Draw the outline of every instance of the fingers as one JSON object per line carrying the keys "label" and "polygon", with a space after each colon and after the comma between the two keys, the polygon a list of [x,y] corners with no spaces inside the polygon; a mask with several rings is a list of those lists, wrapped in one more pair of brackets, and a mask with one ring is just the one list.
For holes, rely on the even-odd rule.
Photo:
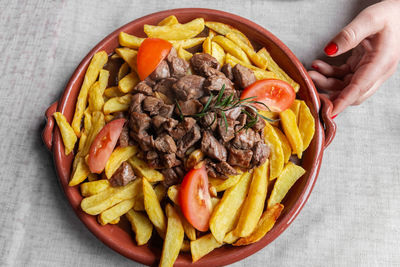
{"label": "fingers", "polygon": [[379,19],[379,16],[376,16],[372,9],[367,8],[358,15],[355,19],[342,29],[342,30],[325,48],[325,53],[329,56],[336,56],[344,53],[357,46],[363,40],[369,36],[375,34],[381,30],[384,25],[383,21]]}
{"label": "fingers", "polygon": [[322,74],[326,76],[331,77],[342,78],[350,72],[350,68],[348,64],[344,64],[340,66],[334,66],[327,63],[321,60],[314,60],[312,63],[312,68],[313,68]]}
{"label": "fingers", "polygon": [[337,91],[342,90],[345,86],[344,82],[338,79],[334,78],[328,78],[320,73],[315,71],[309,71],[309,74],[317,88],[320,90],[329,91]]}

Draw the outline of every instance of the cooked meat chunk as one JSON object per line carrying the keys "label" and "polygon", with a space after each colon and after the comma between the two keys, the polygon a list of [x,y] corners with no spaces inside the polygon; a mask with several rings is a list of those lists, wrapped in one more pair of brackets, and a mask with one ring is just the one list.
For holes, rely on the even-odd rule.
{"label": "cooked meat chunk", "polygon": [[157,81],[152,80],[149,76],[144,79],[144,80],[147,84],[148,85],[153,88],[155,86],[156,82]]}
{"label": "cooked meat chunk", "polygon": [[238,124],[236,126],[236,131],[240,131],[238,130],[243,127],[245,124],[246,126],[247,115],[243,113],[241,113],[237,119]]}
{"label": "cooked meat chunk", "polygon": [[160,92],[167,96],[169,99],[173,100],[174,98],[174,93],[172,89],[172,85],[178,80],[176,79],[171,77],[169,78],[163,79],[158,82],[154,87],[154,91],[156,92]]}
{"label": "cooked meat chunk", "polygon": [[157,115],[153,117],[151,123],[152,121],[153,126],[156,130],[160,130],[162,126],[167,120],[166,118],[159,115]]}
{"label": "cooked meat chunk", "polygon": [[225,112],[227,118],[231,119],[232,120],[236,120],[241,114],[242,108],[240,107],[237,107],[233,108]]}
{"label": "cooked meat chunk", "polygon": [[225,91],[233,91],[233,84],[229,79],[224,76],[212,76],[208,78],[207,79],[204,83],[204,89],[208,91],[209,92],[219,92],[222,88],[223,85],[225,85]]}
{"label": "cooked meat chunk", "polygon": [[230,146],[229,151],[228,163],[233,166],[236,166],[244,168],[248,168],[250,165],[253,154],[253,151],[249,149],[245,150],[237,149],[233,147],[231,147]]}
{"label": "cooked meat chunk", "polygon": [[130,115],[129,125],[130,129],[136,133],[140,133],[146,131],[150,126],[151,119],[147,114],[138,112],[132,112]]}
{"label": "cooked meat chunk", "polygon": [[178,101],[178,102],[180,109],[180,111],[177,105],[175,108],[175,111],[179,116],[181,111],[183,113],[181,114],[185,116],[188,115],[193,115],[198,113],[202,110],[203,106],[198,100],[195,100],[191,99],[193,100],[182,101]]}
{"label": "cooked meat chunk", "polygon": [[194,54],[190,61],[195,72],[201,74],[202,74],[202,70],[206,68],[207,66],[218,70],[220,69],[220,65],[216,59],[210,55],[205,53],[196,53],[198,54]]}
{"label": "cooked meat chunk", "polygon": [[180,178],[181,181],[185,175],[185,173],[184,169],[180,166],[176,166],[175,168],[174,166],[174,170],[179,178]]}
{"label": "cooked meat chunk", "polygon": [[258,141],[254,146],[252,150],[253,150],[253,154],[252,163],[253,164],[256,166],[258,166],[264,163],[267,158],[268,158],[270,151],[269,147],[264,143],[260,141]]}
{"label": "cooked meat chunk", "polygon": [[215,165],[215,170],[219,173],[220,173],[222,177],[227,177],[229,175],[236,175],[238,174],[236,170],[230,165],[225,161],[220,162]]}
{"label": "cooked meat chunk", "polygon": [[245,88],[250,85],[256,81],[256,78],[252,70],[249,69],[239,64],[236,64],[232,71],[234,78],[235,82],[239,87],[244,88]]}
{"label": "cooked meat chunk", "polygon": [[174,153],[168,153],[170,154],[165,154],[161,156],[161,159],[163,163],[165,168],[171,168],[173,167],[181,164],[181,161],[177,159],[176,158],[176,154]]}
{"label": "cooked meat chunk", "polygon": [[221,70],[225,75],[226,77],[232,81],[234,80],[234,78],[231,65],[229,64],[225,64],[221,69]]}
{"label": "cooked meat chunk", "polygon": [[266,123],[263,118],[258,117],[257,121],[253,127],[252,128],[257,132],[261,132],[264,128],[266,124]]}
{"label": "cooked meat chunk", "polygon": [[235,137],[232,143],[235,148],[242,149],[250,149],[254,146],[255,140],[255,134],[254,130],[250,128],[251,129],[242,129],[241,131],[237,132]]}
{"label": "cooked meat chunk", "polygon": [[167,60],[162,60],[155,70],[151,73],[149,77],[153,80],[156,81],[170,77],[170,72],[168,64],[166,61]]}
{"label": "cooked meat chunk", "polygon": [[182,77],[172,86],[177,98],[185,101],[191,99],[197,99],[203,95],[204,94],[203,89],[203,85],[205,78],[200,76],[194,75],[187,75]]}
{"label": "cooked meat chunk", "polygon": [[207,77],[216,76],[221,76],[225,77],[224,73],[218,70],[207,65],[203,65],[200,72],[203,76]]}
{"label": "cooked meat chunk", "polygon": [[144,151],[148,151],[154,149],[154,140],[152,135],[148,135],[146,132],[136,133],[131,132],[130,135],[139,145],[142,150]]}
{"label": "cooked meat chunk", "polygon": [[226,161],[227,159],[227,152],[225,147],[221,144],[218,141],[209,131],[205,131],[204,133],[203,131],[203,135],[201,143],[201,150],[209,157],[216,160],[221,161]]}
{"label": "cooked meat chunk", "polygon": [[125,123],[125,125],[123,127],[120,135],[118,141],[120,147],[127,147],[129,144],[129,128],[127,123]]}
{"label": "cooked meat chunk", "polygon": [[169,65],[169,68],[171,76],[176,77],[181,77],[187,74],[187,69],[188,71],[189,66],[188,62],[183,59],[178,57],[177,54],[176,49],[173,47],[172,47],[166,59]]}
{"label": "cooked meat chunk", "polygon": [[215,169],[216,164],[213,162],[208,158],[207,157],[204,161],[205,167],[209,178],[210,177],[215,178],[217,177],[217,173]]}
{"label": "cooked meat chunk", "polygon": [[140,81],[134,88],[134,92],[141,93],[145,95],[149,96],[153,95],[153,89],[144,81]]}
{"label": "cooked meat chunk", "polygon": [[234,127],[236,122],[234,121],[236,120],[228,119],[227,119],[226,123],[225,120],[223,118],[219,118],[218,120],[218,124],[217,129],[218,127],[218,132],[220,136],[224,143],[226,143],[235,138],[235,129]]}
{"label": "cooked meat chunk", "polygon": [[144,94],[138,93],[136,94],[134,94],[131,99],[131,103],[129,109],[129,113],[136,112],[142,112],[141,104],[146,97]]}
{"label": "cooked meat chunk", "polygon": [[177,149],[175,142],[171,136],[167,134],[166,134],[156,138],[154,144],[156,149],[161,152],[168,153],[174,153],[178,150]]}
{"label": "cooked meat chunk", "polygon": [[159,111],[159,115],[164,117],[166,118],[170,118],[172,116],[174,109],[175,105],[173,105],[163,104],[162,106],[161,104]]}
{"label": "cooked meat chunk", "polygon": [[120,186],[124,186],[135,179],[136,179],[136,177],[132,168],[129,163],[128,164],[125,160],[121,165],[114,173],[110,179],[109,180],[109,181],[113,187]]}
{"label": "cooked meat chunk", "polygon": [[184,158],[185,154],[186,151],[198,141],[200,140],[201,136],[201,134],[199,126],[196,124],[195,124],[190,131],[185,134],[182,139],[178,141],[178,146],[176,154],[179,158]]}
{"label": "cooked meat chunk", "polygon": [[177,175],[175,171],[171,168],[167,168],[169,169],[165,169],[161,170],[162,175],[163,173],[164,179],[163,183],[165,187],[168,187],[179,183],[181,180]]}
{"label": "cooked meat chunk", "polygon": [[150,96],[147,96],[143,101],[143,110],[144,110],[150,113],[151,117],[152,116],[159,114],[160,109],[164,104],[162,100],[158,98]]}
{"label": "cooked meat chunk", "polygon": [[187,132],[191,130],[196,123],[196,120],[193,118],[189,117],[185,117],[183,121],[179,122],[176,128],[175,128],[170,131],[169,132],[173,139],[177,141],[178,140],[182,138]]}
{"label": "cooked meat chunk", "polygon": [[178,121],[172,118],[167,118],[164,124],[162,125],[165,130],[169,133],[178,125]]}
{"label": "cooked meat chunk", "polygon": [[200,122],[203,127],[211,129],[213,131],[215,131],[216,127],[217,127],[218,121],[214,112],[210,112],[201,118]]}
{"label": "cooked meat chunk", "polygon": [[158,158],[159,157],[157,151],[151,150],[150,152],[149,150],[146,154],[146,159],[149,160],[154,160]]}

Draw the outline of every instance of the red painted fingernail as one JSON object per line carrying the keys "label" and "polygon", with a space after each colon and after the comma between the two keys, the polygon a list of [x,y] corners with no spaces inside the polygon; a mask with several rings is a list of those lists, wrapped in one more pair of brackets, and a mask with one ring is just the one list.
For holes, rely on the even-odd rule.
{"label": "red painted fingernail", "polygon": [[311,67],[316,70],[319,70],[319,67],[318,66],[313,64]]}
{"label": "red painted fingernail", "polygon": [[324,49],[325,53],[330,56],[333,55],[338,51],[338,47],[336,43],[332,42],[330,42]]}
{"label": "red painted fingernail", "polygon": [[335,119],[336,118],[338,114],[337,114],[333,116],[332,115],[331,119]]}

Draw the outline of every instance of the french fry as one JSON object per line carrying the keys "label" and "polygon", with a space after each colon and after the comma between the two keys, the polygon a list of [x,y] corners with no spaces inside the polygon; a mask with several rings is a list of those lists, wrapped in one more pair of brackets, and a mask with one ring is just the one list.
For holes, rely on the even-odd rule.
{"label": "french fry", "polygon": [[167,224],[167,228],[164,242],[159,266],[162,267],[172,267],[175,261],[178,256],[182,246],[184,238],[184,230],[179,216],[173,207],[168,203],[166,207],[166,212],[168,220]]}
{"label": "french fry", "polygon": [[276,79],[277,77],[275,73],[261,69],[248,63],[242,61],[238,59],[232,55],[228,53],[225,56],[225,63],[229,64],[233,67],[237,64],[241,64],[241,65],[250,69],[253,70],[254,74],[255,75],[257,80],[266,79]]}
{"label": "french fry", "polygon": [[176,17],[177,16],[171,15],[165,18],[157,24],[159,25],[157,26],[162,26],[178,24],[179,23]]}
{"label": "french fry", "polygon": [[209,37],[211,39],[218,34],[213,30],[209,28],[208,38]]}
{"label": "french fry", "polygon": [[233,230],[231,231],[227,234],[225,236],[223,242],[228,244],[232,244],[236,242],[236,241],[240,238],[233,234],[233,232],[235,231]]}
{"label": "french fry", "polygon": [[222,65],[224,64],[225,60],[225,56],[226,54],[223,48],[217,43],[213,41],[211,43],[211,55],[216,58],[218,62]]}
{"label": "french fry", "polygon": [[137,245],[142,246],[140,245],[148,244],[147,243],[151,237],[153,228],[152,224],[146,215],[141,212],[137,212],[132,209],[126,213],[126,216],[128,220],[131,224],[132,229],[135,234],[135,239],[137,243]]}
{"label": "french fry", "polygon": [[268,200],[268,209],[277,203],[280,203],[290,189],[294,184],[305,172],[305,170],[301,167],[296,165],[289,161],[284,168],[281,174],[277,179],[277,180],[274,185],[274,187]]}
{"label": "french fry", "polygon": [[135,204],[133,208],[136,211],[143,211],[145,210],[144,205],[144,196],[142,191],[136,196],[135,200]]}
{"label": "french fry", "polygon": [[119,89],[117,86],[113,86],[115,87],[110,87],[105,89],[104,94],[104,96],[108,98],[119,97],[124,95]]}
{"label": "french fry", "polygon": [[[117,78],[118,82],[120,81],[129,73],[130,69],[129,64],[126,62],[124,62],[120,67],[118,71]],[[111,97],[110,95],[109,97]]]}
{"label": "french fry", "polygon": [[96,181],[86,182],[81,184],[80,187],[81,192],[82,196],[86,197],[94,195],[99,193],[110,187],[110,184],[108,180],[94,180]]}
{"label": "french fry", "polygon": [[105,169],[105,173],[108,179],[110,179],[114,173],[120,166],[124,161],[126,161],[133,156],[138,152],[138,148],[133,145],[129,145],[131,146],[123,147],[117,147],[111,154],[106,164]]}
{"label": "french fry", "polygon": [[272,125],[271,125],[267,122],[265,122],[264,135],[265,143],[269,145],[271,152],[269,157],[270,161],[270,180],[272,180],[279,176],[279,175],[282,171],[284,164],[284,155],[283,151],[282,144],[278,135]]}
{"label": "french fry", "polygon": [[266,121],[270,124],[274,126],[278,126],[279,124],[279,114],[278,112],[274,112],[266,110],[259,110],[258,113],[263,116],[274,121]]}
{"label": "french fry", "polygon": [[81,133],[81,137],[79,138],[78,151],[78,152],[83,150],[83,149],[85,145],[85,143],[87,139],[87,135],[83,130]]}
{"label": "french fry", "polygon": [[119,41],[120,45],[126,47],[134,49],[138,49],[141,44],[144,40],[146,38],[143,38],[128,34],[124,32],[120,32],[119,37]]}
{"label": "french fry", "polygon": [[93,112],[94,111],[101,111],[103,107],[104,103],[104,99],[103,98],[102,93],[100,90],[100,82],[98,81],[94,83],[89,90],[89,100],[88,98],[89,106],[89,110]]}
{"label": "french fry", "polygon": [[118,218],[126,213],[133,207],[135,200],[133,199],[128,199],[123,201],[122,201],[114,206],[104,211],[99,215],[98,220],[100,224],[105,225]]}
{"label": "french fry", "polygon": [[241,173],[237,175],[229,175],[227,179],[213,178],[209,177],[209,182],[214,186],[217,192],[225,191],[238,183],[242,175],[242,173]]}
{"label": "french fry", "polygon": [[99,79],[100,95],[103,95],[104,91],[108,85],[108,81],[110,76],[110,74],[108,70],[101,69],[99,73]]}
{"label": "french fry", "polygon": [[167,40],[179,40],[192,38],[199,34],[204,28],[204,18],[197,18],[185,24],[177,24],[162,26],[147,25],[146,23],[144,26],[144,31],[148,37],[155,38],[159,38]]}
{"label": "french fry", "polygon": [[81,129],[80,131],[82,116],[83,118],[83,113],[86,107],[89,89],[96,80],[98,76],[100,71],[106,63],[108,59],[107,53],[104,51],[100,51],[95,54],[92,59],[89,65],[87,70],[78,96],[74,115],[73,120],[71,124],[76,136],[80,137]]}
{"label": "french fry", "polygon": [[267,61],[268,62],[267,69],[275,73],[278,77],[278,79],[280,79],[289,83],[294,89],[296,93],[299,91],[300,85],[291,78],[286,72],[282,70],[279,66],[273,59],[269,53],[264,47],[257,52],[261,57],[264,57]]}
{"label": "french fry", "polygon": [[89,109],[89,106],[84,112],[84,132],[88,135],[91,129],[92,125],[92,115]]}
{"label": "french fry", "polygon": [[288,162],[290,157],[292,153],[290,144],[286,137],[280,129],[276,127],[274,127],[274,129],[279,138],[281,142],[284,158],[284,163],[286,163]]}
{"label": "french fry", "polygon": [[296,124],[298,124],[299,120],[299,118],[300,104],[301,100],[295,99],[293,103],[290,107],[291,111],[292,110],[295,115],[296,120]]}
{"label": "french fry", "polygon": [[218,242],[222,242],[227,232],[231,231],[235,226],[236,219],[239,215],[241,206],[245,200],[250,185],[251,179],[251,175],[248,171],[242,175],[242,176],[239,182],[234,186],[230,188],[225,191],[223,196],[213,211],[210,220],[210,230],[212,234]]}
{"label": "french fry", "polygon": [[178,56],[183,59],[187,61],[189,61],[192,57],[194,55],[181,47],[179,47],[178,50]]}
{"label": "french fry", "polygon": [[211,212],[212,212],[220,201],[221,200],[217,197],[212,197],[210,198],[211,204]]}
{"label": "french fry", "polygon": [[211,40],[219,44],[226,52],[231,54],[240,60],[249,64],[251,64],[249,59],[244,51],[238,46],[233,42],[224,36],[218,35]]}
{"label": "french fry", "polygon": [[230,32],[233,32],[238,35],[239,38],[247,45],[251,48],[254,49],[250,41],[246,36],[246,35],[241,32],[235,28],[229,25],[223,23],[210,21],[208,21],[204,23],[208,28],[220,34],[225,35]]}
{"label": "french fry", "polygon": [[205,41],[206,37],[198,37],[194,38],[179,40],[171,40],[169,41],[177,50],[180,46],[181,47],[185,49],[191,48],[198,45],[202,44]]}
{"label": "french fry", "polygon": [[[145,210],[144,205],[144,199],[143,192],[138,192],[140,193],[136,196],[135,201],[134,210],[137,211],[143,211]],[[158,201],[160,202],[165,198],[167,190],[166,189],[162,184],[159,184],[153,188],[156,194]]]}
{"label": "french fry", "polygon": [[253,176],[249,191],[245,201],[242,206],[240,216],[235,229],[233,233],[235,236],[242,237],[250,235],[256,227],[259,220],[262,214],[267,194],[268,182],[268,172],[269,162],[267,159],[262,165],[256,168],[253,172]]}
{"label": "french fry", "polygon": [[134,170],[139,176],[143,177],[148,181],[152,183],[155,182],[163,181],[164,180],[164,176],[158,171],[154,169],[149,167],[147,163],[135,156],[131,156],[128,160]]}
{"label": "french fry", "polygon": [[112,113],[121,111],[125,111],[129,109],[130,104],[131,100],[131,96],[130,94],[126,94],[126,95],[119,97],[114,97],[110,99],[105,103],[103,107],[103,111],[105,115]]}
{"label": "french fry", "polygon": [[154,190],[156,194],[158,201],[161,202],[166,196],[167,190],[164,185],[163,185],[160,183],[154,187]]}
{"label": "french fry", "polygon": [[69,155],[74,148],[77,141],[77,137],[73,129],[69,123],[67,121],[64,115],[59,112],[55,112],[53,115],[60,130],[65,149],[65,155]]}
{"label": "french fry", "polygon": [[90,215],[97,215],[117,204],[124,200],[131,199],[136,196],[141,189],[140,186],[141,184],[140,179],[136,179],[136,180],[132,182],[125,186],[117,187],[110,187],[95,195],[88,197],[84,198],[81,202],[81,207],[83,211]]}
{"label": "french fry", "polygon": [[179,205],[178,197],[179,191],[179,187],[177,185],[173,185],[169,187],[167,191],[167,194],[169,198],[175,205]]}
{"label": "french fry", "polygon": [[143,189],[144,199],[144,203],[145,209],[151,222],[152,222],[158,233],[162,238],[164,238],[167,225],[166,224],[166,219],[164,214],[162,210],[156,194],[153,189],[150,183],[144,178],[142,178]]}
{"label": "french fry", "polygon": [[212,234],[207,234],[195,240],[190,242],[190,248],[192,257],[192,261],[195,262],[216,248],[221,247],[223,243],[217,241]]}
{"label": "french fry", "polygon": [[280,112],[281,124],[285,134],[291,146],[293,152],[297,154],[298,158],[301,159],[302,155],[303,147],[303,143],[301,135],[298,127],[296,123],[296,119],[295,115],[291,109],[287,109],[286,111]]}
{"label": "french fry", "polygon": [[105,122],[107,123],[113,120],[114,118],[114,116],[110,114],[106,114],[108,115],[105,115]]}
{"label": "french fry", "polygon": [[74,161],[74,166],[73,167],[71,179],[69,183],[69,186],[74,186],[79,184],[85,180],[89,174],[90,172],[89,168],[86,163],[83,157],[80,156],[82,155],[76,155]]}
{"label": "french fry", "polygon": [[276,204],[266,210],[261,217],[254,231],[248,236],[240,238],[237,242],[232,245],[237,246],[247,245],[258,241],[263,237],[267,234],[266,233],[270,231],[274,225],[284,207],[283,205],[276,203]]}
{"label": "french fry", "polygon": [[120,59],[121,57],[117,54],[115,53],[111,55],[111,59]]}
{"label": "french fry", "polygon": [[116,48],[115,51],[125,62],[127,62],[131,69],[137,72],[137,51],[129,48]]}
{"label": "french fry", "polygon": [[255,65],[260,68],[264,70],[266,69],[268,63],[266,58],[262,57],[256,53],[252,47],[250,47],[244,42],[240,39],[239,35],[238,35],[233,32],[229,32],[224,36],[229,39],[242,49],[247,55],[254,64]]}
{"label": "french fry", "polygon": [[82,155],[80,156],[84,157],[88,154],[90,147],[93,141],[97,135],[104,126],[105,125],[105,121],[104,116],[102,112],[94,111],[91,117],[91,123],[90,130],[87,137],[84,147],[82,151]]}
{"label": "french fry", "polygon": [[118,87],[120,91],[124,93],[128,93],[132,91],[136,85],[141,81],[136,73],[137,72],[132,72],[122,78],[118,83]]}
{"label": "french fry", "polygon": [[204,157],[204,153],[200,150],[202,149],[197,149],[190,153],[190,154],[186,162],[186,167],[187,169],[191,169],[195,166],[201,161],[202,161]]}
{"label": "french fry", "polygon": [[118,224],[120,221],[120,217],[117,217],[117,218],[109,222],[109,224]]}
{"label": "french fry", "polygon": [[202,47],[203,49],[203,53],[206,53],[211,55],[211,39],[212,38],[208,37],[204,40]]}
{"label": "french fry", "polygon": [[196,231],[194,227],[190,224],[180,210],[177,208],[176,210],[181,220],[182,224],[185,234],[188,238],[190,240],[196,240]]}
{"label": "french fry", "polygon": [[310,110],[304,101],[301,101],[298,119],[298,125],[301,137],[302,137],[303,145],[303,151],[307,149],[314,135],[315,131],[315,123],[314,118],[311,113]]}

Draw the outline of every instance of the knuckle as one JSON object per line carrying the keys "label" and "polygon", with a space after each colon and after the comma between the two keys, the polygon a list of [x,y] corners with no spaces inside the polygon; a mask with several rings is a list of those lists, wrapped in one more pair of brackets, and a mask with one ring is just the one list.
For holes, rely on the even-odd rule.
{"label": "knuckle", "polygon": [[345,27],[342,31],[342,37],[344,42],[347,46],[351,46],[353,44],[357,41],[357,37],[356,33],[353,28],[349,27]]}

